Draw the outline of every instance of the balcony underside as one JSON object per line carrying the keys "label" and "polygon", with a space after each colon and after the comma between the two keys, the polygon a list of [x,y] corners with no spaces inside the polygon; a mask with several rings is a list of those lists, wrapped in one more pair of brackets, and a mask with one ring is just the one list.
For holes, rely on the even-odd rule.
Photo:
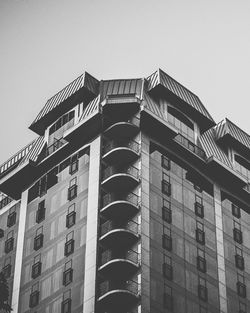
{"label": "balcony underside", "polygon": [[105,234],[100,237],[100,242],[107,247],[111,247],[109,248],[116,247],[128,247],[138,240],[139,236],[138,234],[132,231],[126,229],[120,228],[119,229],[115,229],[111,230]]}
{"label": "balcony underside", "polygon": [[103,161],[109,164],[126,164],[134,162],[139,156],[139,154],[132,149],[131,149],[127,147],[117,147],[119,148],[115,148],[108,152],[103,156]]}
{"label": "balcony underside", "polygon": [[131,138],[132,138],[137,134],[139,130],[138,126],[135,125],[129,122],[118,122],[107,128],[105,132],[104,131],[105,136],[109,137],[111,139]]}
{"label": "balcony underside", "polygon": [[117,310],[117,312],[120,312],[122,307],[122,310],[125,310],[129,308],[135,304],[138,300],[138,295],[131,292],[127,290],[119,289],[115,289],[117,290],[113,290],[106,293],[102,296],[98,298],[98,307],[101,309],[113,310]]}
{"label": "balcony underside", "polygon": [[128,201],[124,200],[117,200],[113,202],[112,202],[104,207],[105,208],[102,208],[100,212],[108,218],[112,217],[113,218],[123,218],[134,215],[138,212],[138,206]]}
{"label": "balcony underside", "polygon": [[127,190],[131,190],[137,186],[135,185],[138,185],[139,181],[140,180],[129,174],[123,173],[117,173],[119,174],[114,174],[109,177],[102,182],[101,184],[104,189],[108,191],[119,192]]}
{"label": "balcony underside", "polygon": [[108,278],[113,277],[117,277],[124,278],[128,277],[133,274],[137,269],[138,271],[139,264],[126,259],[113,259],[99,267],[99,272],[100,274],[108,277]]}

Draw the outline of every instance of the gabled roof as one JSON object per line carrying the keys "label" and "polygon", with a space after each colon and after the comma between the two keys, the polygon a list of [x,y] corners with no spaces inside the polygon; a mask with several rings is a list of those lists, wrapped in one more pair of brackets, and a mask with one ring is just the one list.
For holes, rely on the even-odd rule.
{"label": "gabled roof", "polygon": [[205,130],[216,124],[213,119],[198,97],[193,93],[170,76],[160,69],[159,69],[147,78],[148,82],[148,92],[153,91],[157,87],[162,87],[164,88],[173,95],[177,97],[184,102],[192,109],[202,117],[202,119],[206,124]]}
{"label": "gabled roof", "polygon": [[[83,95],[85,96],[85,100],[92,100],[98,93],[98,89],[99,81],[89,74],[89,73],[85,72],[77,78],[72,82],[47,101],[45,105],[32,123],[29,128],[38,134],[43,135],[46,128],[58,118],[69,110],[76,105],[77,102],[80,102]],[[74,102],[72,100],[74,96]],[[72,101],[67,101],[70,99]]]}
{"label": "gabled roof", "polygon": [[232,143],[233,143],[237,142],[238,146],[240,146],[245,150],[247,149],[249,154],[250,152],[250,136],[227,118],[226,118],[216,125],[215,129],[216,135],[216,139],[220,142],[226,142],[226,140],[228,140]]}

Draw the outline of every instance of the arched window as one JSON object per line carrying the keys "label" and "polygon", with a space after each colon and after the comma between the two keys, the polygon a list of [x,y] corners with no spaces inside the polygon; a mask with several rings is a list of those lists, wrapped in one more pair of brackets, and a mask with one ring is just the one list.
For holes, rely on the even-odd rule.
{"label": "arched window", "polygon": [[250,164],[247,160],[240,156],[236,154],[234,155],[235,165],[235,169],[243,175],[250,180]]}
{"label": "arched window", "polygon": [[188,138],[189,140],[194,141],[194,126],[193,122],[188,119],[183,113],[174,108],[170,106],[169,105],[167,109],[168,113],[168,121],[175,126],[179,130],[181,134]]}

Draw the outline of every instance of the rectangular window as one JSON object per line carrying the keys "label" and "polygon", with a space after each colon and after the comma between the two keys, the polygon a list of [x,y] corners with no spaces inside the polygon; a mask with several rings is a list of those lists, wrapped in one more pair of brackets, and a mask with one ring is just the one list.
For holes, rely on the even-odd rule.
{"label": "rectangular window", "polygon": [[203,202],[202,198],[196,195],[195,198],[195,214],[201,218],[204,218],[204,209]]}
{"label": "rectangular window", "polygon": [[165,284],[164,287],[163,303],[164,307],[165,308],[171,311],[173,310],[173,303],[172,288]]}
{"label": "rectangular window", "polygon": [[71,162],[69,168],[69,173],[72,175],[78,171],[78,167],[79,161],[78,163],[77,155],[76,155],[71,158]]}
{"label": "rectangular window", "polygon": [[235,262],[236,267],[241,270],[244,270],[244,260],[243,253],[242,249],[241,249],[237,247],[236,246]]}
{"label": "rectangular window", "polygon": [[246,298],[246,292],[245,277],[242,275],[238,273],[237,274],[237,282],[236,284],[237,288],[237,292],[240,297],[245,298]]}
{"label": "rectangular window", "polygon": [[47,190],[47,175],[46,175],[42,177],[39,182],[38,189],[38,193],[40,197],[41,197],[46,194]]}
{"label": "rectangular window", "polygon": [[163,193],[169,197],[171,196],[171,185],[169,181],[163,179],[161,183],[161,187],[162,193]]}
{"label": "rectangular window", "polygon": [[162,167],[167,170],[170,170],[170,161],[166,156],[162,155],[161,162]]}
{"label": "rectangular window", "polygon": [[36,284],[32,286],[30,297],[29,303],[29,307],[32,308],[38,305],[39,301],[39,283],[37,282]]}
{"label": "rectangular window", "polygon": [[14,246],[14,239],[13,234],[14,234],[12,230],[11,232],[9,232],[7,236],[7,240],[5,242],[5,253],[8,253],[13,250]]}
{"label": "rectangular window", "polygon": [[44,237],[43,232],[43,227],[39,227],[36,232],[36,235],[34,239],[34,250],[36,250],[36,251],[40,249],[43,245],[43,241]]}
{"label": "rectangular window", "polygon": [[239,302],[239,313],[247,313],[247,308],[245,303]]}
{"label": "rectangular window", "polygon": [[4,265],[4,266],[2,270],[2,271],[6,279],[10,277],[11,275],[11,257],[9,257],[5,260]]}
{"label": "rectangular window", "polygon": [[66,217],[66,227],[69,228],[73,226],[74,225],[75,225],[76,216],[75,207],[75,203],[71,205],[68,209],[68,213]]}
{"label": "rectangular window", "polygon": [[41,256],[40,254],[38,255],[34,258],[34,261],[32,267],[32,278],[34,279],[41,275],[42,264],[41,261]]}
{"label": "rectangular window", "polygon": [[165,227],[163,229],[163,233],[162,242],[163,248],[169,251],[173,250],[172,249],[172,243],[171,230],[169,228]]}
{"label": "rectangular window", "polygon": [[74,233],[72,232],[68,234],[66,238],[66,241],[64,251],[64,255],[67,256],[73,253],[74,251],[74,241],[73,236],[74,238]]}
{"label": "rectangular window", "polygon": [[201,193],[202,191],[202,189],[199,185],[195,184],[194,185],[194,189],[199,192]]}
{"label": "rectangular window", "polygon": [[242,244],[243,241],[241,229],[241,225],[238,222],[234,221],[234,225],[233,234],[234,239],[237,243]]}
{"label": "rectangular window", "polygon": [[241,216],[240,208],[234,204],[232,202],[232,215],[237,218],[240,218]]}
{"label": "rectangular window", "polygon": [[4,236],[4,230],[0,228],[0,238],[3,238]]}
{"label": "rectangular window", "polygon": [[77,195],[77,178],[75,178],[77,177],[73,178],[70,182],[68,190],[68,200],[70,201],[76,197]]}
{"label": "rectangular window", "polygon": [[36,223],[39,223],[45,219],[45,213],[46,209],[45,206],[45,200],[41,201],[38,205],[38,208],[36,214]]}
{"label": "rectangular window", "polygon": [[197,269],[202,272],[205,273],[206,271],[206,265],[205,252],[202,250],[198,248],[197,253]]}
{"label": "rectangular window", "polygon": [[171,203],[168,201],[164,199],[163,200],[162,215],[162,219],[168,223],[171,224],[172,222],[172,218]]}
{"label": "rectangular window", "polygon": [[66,292],[65,292],[63,296],[63,301],[61,305],[61,313],[71,313],[71,292],[70,290]]}
{"label": "rectangular window", "polygon": [[72,260],[71,260],[66,263],[65,264],[63,275],[63,285],[66,286],[72,282],[73,280],[73,275]]}
{"label": "rectangular window", "polygon": [[164,277],[168,279],[168,280],[172,280],[173,278],[173,274],[172,259],[169,257],[165,255],[164,256],[163,270],[162,268]]}
{"label": "rectangular window", "polygon": [[205,243],[205,238],[204,225],[201,223],[197,221],[196,224],[196,241],[201,244],[204,245]]}
{"label": "rectangular window", "polygon": [[11,226],[15,225],[16,221],[16,212],[15,205],[14,207],[10,209],[9,214],[7,220],[7,227],[13,227]]}
{"label": "rectangular window", "polygon": [[207,302],[207,293],[206,280],[200,277],[199,278],[198,291],[198,295],[199,297],[202,301]]}

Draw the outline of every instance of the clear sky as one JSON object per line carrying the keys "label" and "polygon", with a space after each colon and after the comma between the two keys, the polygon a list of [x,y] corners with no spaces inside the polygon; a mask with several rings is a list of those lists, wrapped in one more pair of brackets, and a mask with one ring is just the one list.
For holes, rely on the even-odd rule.
{"label": "clear sky", "polygon": [[29,130],[28,127],[48,99],[79,75],[86,70],[98,79],[142,77],[146,77],[159,67],[165,71],[200,97],[200,98],[217,123],[226,116],[250,134],[249,112],[250,58],[250,0],[125,0],[0,0],[0,138],[1,142],[0,155],[0,164],[18,150],[35,138],[36,134]]}

